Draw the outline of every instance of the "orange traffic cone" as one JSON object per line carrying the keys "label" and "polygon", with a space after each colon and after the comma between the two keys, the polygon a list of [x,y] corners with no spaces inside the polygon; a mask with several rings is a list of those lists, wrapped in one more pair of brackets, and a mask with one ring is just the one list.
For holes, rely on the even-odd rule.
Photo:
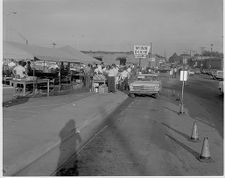
{"label": "orange traffic cone", "polygon": [[201,155],[199,157],[199,161],[204,162],[211,162],[212,161],[212,157],[211,159],[209,148],[208,137],[205,137],[203,143],[202,150],[201,151]]}
{"label": "orange traffic cone", "polygon": [[196,120],[193,124],[192,134],[190,140],[194,142],[199,142],[200,141],[198,135],[198,131],[196,122]]}

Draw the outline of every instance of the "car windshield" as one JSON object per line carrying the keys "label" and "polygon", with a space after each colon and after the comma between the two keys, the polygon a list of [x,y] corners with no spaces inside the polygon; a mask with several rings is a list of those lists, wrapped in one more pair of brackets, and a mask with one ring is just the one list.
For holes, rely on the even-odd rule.
{"label": "car windshield", "polygon": [[138,81],[158,81],[158,77],[156,76],[139,76],[137,77]]}

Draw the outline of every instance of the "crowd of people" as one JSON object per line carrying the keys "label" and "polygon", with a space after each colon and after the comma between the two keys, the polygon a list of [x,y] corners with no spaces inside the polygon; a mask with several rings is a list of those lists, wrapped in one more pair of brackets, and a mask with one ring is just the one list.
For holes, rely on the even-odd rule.
{"label": "crowd of people", "polygon": [[3,65],[3,76],[6,76],[15,78],[20,79],[28,77],[26,76],[31,76],[33,75],[33,71],[31,66],[31,62],[30,61],[24,62],[26,61],[19,61],[17,62],[12,60],[7,64],[9,65]]}
{"label": "crowd of people", "polygon": [[[110,65],[107,65],[102,62],[101,64],[95,64],[81,65],[82,77],[83,75],[82,80],[83,86],[90,89],[91,90],[93,89],[94,77],[98,75],[99,76],[103,76],[105,80],[105,83],[108,88],[108,92],[110,92],[114,93],[118,90],[129,90],[128,80],[134,75],[134,71],[135,66],[133,64],[129,65],[122,66],[114,64]],[[31,63],[30,61],[24,62],[26,61],[17,61],[11,60],[6,63],[8,64],[3,66],[3,76],[5,76],[12,77],[16,79],[23,79],[34,75],[33,70],[35,70],[33,64],[31,67]]]}
{"label": "crowd of people", "polygon": [[128,90],[128,81],[132,75],[132,73],[134,70],[134,65],[123,66],[119,66],[114,64],[110,65],[106,65],[103,63],[94,65],[88,64],[84,69],[85,76],[84,79],[84,86],[88,87],[90,89],[92,88],[93,80],[95,75],[103,75],[106,79],[106,83],[108,87],[108,91],[114,93],[115,93],[117,89],[124,90]]}

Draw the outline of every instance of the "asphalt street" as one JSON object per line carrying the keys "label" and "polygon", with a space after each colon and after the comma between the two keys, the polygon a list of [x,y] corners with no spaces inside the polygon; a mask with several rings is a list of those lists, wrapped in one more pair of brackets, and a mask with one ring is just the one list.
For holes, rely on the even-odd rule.
{"label": "asphalt street", "polygon": [[[59,175],[101,176],[184,176],[223,175],[223,96],[219,96],[218,85],[218,81],[210,79],[210,77],[203,75],[198,75],[190,76],[184,88],[184,101],[185,115],[179,115],[179,102],[177,100],[181,92],[181,83],[178,77],[175,79],[169,79],[167,74],[162,74],[161,77],[163,84],[163,88],[160,97],[156,98],[148,96],[139,96],[133,99],[129,98],[119,109],[109,116],[104,126],[76,156],[76,159],[71,159],[60,171]],[[210,150],[213,161],[210,163],[202,163],[197,159],[201,153],[202,143],[203,137],[209,137]],[[188,140],[191,134],[193,121],[197,121],[200,141],[199,143],[193,143]]]}

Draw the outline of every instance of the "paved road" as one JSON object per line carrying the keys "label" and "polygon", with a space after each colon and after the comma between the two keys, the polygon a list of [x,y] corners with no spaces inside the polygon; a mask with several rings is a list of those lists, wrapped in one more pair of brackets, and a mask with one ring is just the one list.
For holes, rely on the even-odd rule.
{"label": "paved road", "polygon": [[[183,175],[187,176],[200,175],[223,175],[223,99],[218,94],[217,86],[219,81],[210,80],[206,77],[197,75],[190,78],[185,88],[184,99],[185,115],[178,115],[179,109],[179,103],[176,99],[181,87],[181,83],[176,79],[168,79],[165,75],[162,77],[163,83],[163,88],[161,96],[157,99],[150,97],[139,96],[134,99],[129,98],[123,106],[109,117],[105,127],[97,134],[94,137],[87,146],[66,165],[59,173],[59,175],[101,176],[162,176]],[[202,141],[205,136],[209,137],[211,155],[213,159],[213,163],[200,163],[197,158],[201,152]],[[191,143],[189,140],[191,134],[193,121],[197,121],[198,125],[201,143]]]}

